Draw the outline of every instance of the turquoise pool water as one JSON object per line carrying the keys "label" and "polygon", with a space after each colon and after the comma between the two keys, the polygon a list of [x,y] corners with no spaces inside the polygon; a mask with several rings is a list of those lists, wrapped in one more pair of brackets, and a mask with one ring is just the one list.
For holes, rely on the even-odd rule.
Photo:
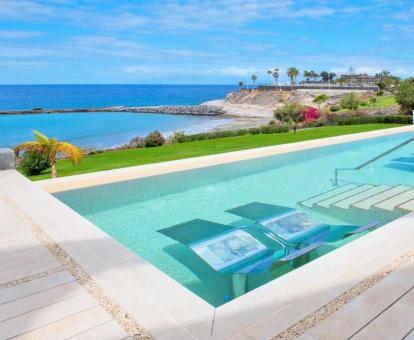
{"label": "turquoise pool water", "polygon": [[[381,213],[370,211],[363,212],[352,209],[342,212],[337,209],[307,209],[297,204],[305,199],[333,189],[334,168],[355,167],[413,137],[413,132],[297,152],[165,175],[58,193],[55,196],[133,251],[214,306],[219,306],[227,301],[231,275],[218,273],[209,267],[187,247],[161,234],[157,230],[194,219],[202,219],[223,224],[244,225],[251,223],[224,211],[253,202],[260,202],[306,210],[326,223],[361,225],[376,220],[383,224],[402,215],[404,212]],[[414,185],[414,158],[411,164],[409,160],[414,157],[414,141],[379,159],[358,171],[348,171],[340,174],[340,184],[357,183],[399,185]],[[292,265],[286,264],[264,274],[254,274],[249,277],[248,291],[293,270]],[[331,251],[352,240],[354,237],[342,241],[325,245],[312,252],[309,260]],[[394,161],[402,157],[408,158],[407,162]]]}

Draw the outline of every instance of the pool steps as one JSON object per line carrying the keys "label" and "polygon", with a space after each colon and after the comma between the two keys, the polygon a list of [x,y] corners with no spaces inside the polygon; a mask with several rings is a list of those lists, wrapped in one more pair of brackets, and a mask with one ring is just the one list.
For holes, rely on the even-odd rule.
{"label": "pool steps", "polygon": [[346,184],[333,189],[300,202],[298,203],[305,207],[311,208],[318,207],[327,208],[334,207],[344,209],[358,208],[363,210],[378,209],[390,212],[396,210],[405,211],[409,212],[414,211],[414,188],[409,186],[399,185],[398,186],[358,184]]}

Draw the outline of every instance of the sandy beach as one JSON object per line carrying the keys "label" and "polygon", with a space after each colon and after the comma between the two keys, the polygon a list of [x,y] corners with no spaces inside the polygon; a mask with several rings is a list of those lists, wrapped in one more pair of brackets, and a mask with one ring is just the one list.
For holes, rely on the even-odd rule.
{"label": "sandy beach", "polygon": [[273,106],[266,106],[247,104],[235,104],[227,102],[224,100],[213,100],[202,103],[201,105],[215,106],[223,109],[225,113],[222,117],[230,118],[233,121],[219,126],[214,129],[217,130],[222,130],[241,129],[246,128],[255,127],[268,124],[271,119],[272,121],[274,108]]}

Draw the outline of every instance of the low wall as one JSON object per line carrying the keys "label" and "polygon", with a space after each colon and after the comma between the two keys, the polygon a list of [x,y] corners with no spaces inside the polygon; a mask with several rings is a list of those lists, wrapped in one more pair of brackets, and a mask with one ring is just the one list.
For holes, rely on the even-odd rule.
{"label": "low wall", "polygon": [[5,170],[14,169],[15,167],[15,155],[13,151],[13,150],[6,148],[0,148],[0,170]]}

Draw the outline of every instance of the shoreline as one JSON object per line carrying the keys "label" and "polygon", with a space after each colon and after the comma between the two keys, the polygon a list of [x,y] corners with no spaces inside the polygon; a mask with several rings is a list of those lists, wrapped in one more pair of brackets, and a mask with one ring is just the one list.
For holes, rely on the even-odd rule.
{"label": "shoreline", "polygon": [[233,104],[227,102],[223,99],[204,102],[198,105],[164,106],[146,106],[138,107],[120,106],[93,108],[75,108],[47,109],[16,110],[10,111],[0,111],[0,116],[18,115],[54,114],[108,112],[131,113],[138,113],[180,115],[205,116],[226,120],[223,124],[219,124],[207,129],[206,132],[240,129],[265,125],[273,118],[273,108],[269,106],[263,106],[247,104]]}

